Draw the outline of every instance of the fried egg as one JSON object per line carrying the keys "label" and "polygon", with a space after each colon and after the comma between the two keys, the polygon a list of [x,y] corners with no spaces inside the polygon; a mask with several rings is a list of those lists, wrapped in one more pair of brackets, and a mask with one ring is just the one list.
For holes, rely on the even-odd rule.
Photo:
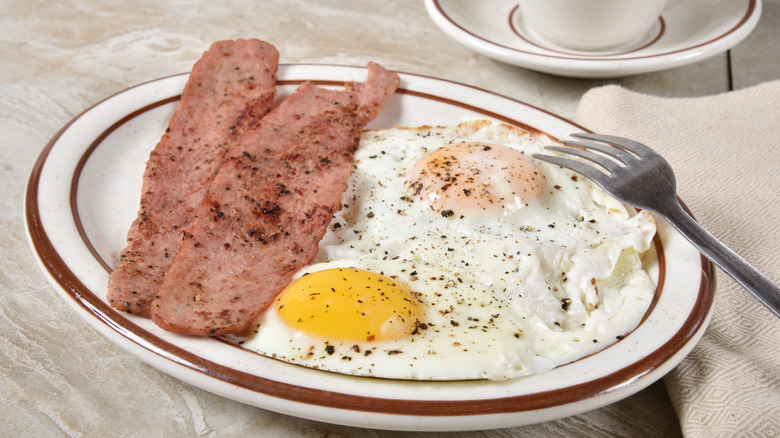
{"label": "fried egg", "polygon": [[620,204],[591,182],[564,168],[531,160],[532,154],[555,142],[545,135],[486,121],[473,121],[450,127],[391,128],[364,133],[340,211],[334,215],[315,261],[301,270],[257,322],[255,333],[243,340],[243,346],[267,356],[313,368],[358,376],[419,380],[502,380],[543,372],[604,349],[637,327],[653,300],[656,284],[645,268],[642,255],[651,248],[656,229],[652,215]]}

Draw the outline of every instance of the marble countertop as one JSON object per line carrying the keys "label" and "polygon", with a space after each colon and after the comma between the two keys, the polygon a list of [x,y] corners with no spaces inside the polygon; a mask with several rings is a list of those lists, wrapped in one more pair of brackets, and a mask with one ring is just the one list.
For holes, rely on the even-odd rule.
{"label": "marble countertop", "polygon": [[[0,405],[6,413],[0,436],[237,436],[372,437],[415,436],[411,433],[359,429],[290,417],[235,402],[178,381],[125,352],[94,331],[65,305],[40,271],[26,241],[22,206],[28,174],[43,147],[69,119],[104,98],[136,84],[187,71],[212,42],[223,39],[258,38],[274,44],[281,54],[280,63],[317,63],[361,66],[372,60],[392,70],[436,77],[471,85],[519,100],[572,120],[581,96],[592,87],[616,83],[628,89],[658,96],[685,97],[713,95],[780,78],[780,36],[776,31],[780,18],[780,0],[764,0],[763,15],[754,33],[734,48],[697,63],[665,71],[609,80],[581,80],[548,75],[494,61],[468,49],[446,36],[430,20],[420,0],[385,2],[337,0],[245,1],[104,2],[96,0],[67,0],[50,4],[12,0],[0,0],[3,12],[0,18],[0,123],[0,164],[3,195],[0,236]],[[519,428],[456,434],[466,436],[681,436],[681,429],[662,382],[657,383],[630,397],[600,409],[567,418]],[[425,436],[454,436],[434,433]]]}

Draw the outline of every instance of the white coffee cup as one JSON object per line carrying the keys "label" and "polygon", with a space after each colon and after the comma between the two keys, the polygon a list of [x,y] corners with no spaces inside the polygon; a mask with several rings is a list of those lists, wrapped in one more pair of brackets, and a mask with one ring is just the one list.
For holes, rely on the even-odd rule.
{"label": "white coffee cup", "polygon": [[662,0],[518,0],[521,17],[525,28],[540,38],[562,47],[585,51],[604,50],[629,46],[640,41],[647,36],[665,8],[671,6],[672,1]]}

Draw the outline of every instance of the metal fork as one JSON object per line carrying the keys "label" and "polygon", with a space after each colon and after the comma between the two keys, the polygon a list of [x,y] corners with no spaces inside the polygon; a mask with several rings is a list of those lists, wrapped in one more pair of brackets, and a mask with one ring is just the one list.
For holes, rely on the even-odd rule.
{"label": "metal fork", "polygon": [[552,163],[575,171],[590,179],[620,201],[655,213],[663,217],[707,257],[752,294],[778,317],[780,317],[780,288],[767,277],[704,229],[683,209],[677,197],[675,177],[671,167],[666,160],[649,147],[638,142],[615,136],[585,133],[579,133],[570,135],[581,140],[562,141],[570,147],[547,146],[546,149],[576,156],[600,165],[606,172],[579,160],[535,153],[534,158]]}

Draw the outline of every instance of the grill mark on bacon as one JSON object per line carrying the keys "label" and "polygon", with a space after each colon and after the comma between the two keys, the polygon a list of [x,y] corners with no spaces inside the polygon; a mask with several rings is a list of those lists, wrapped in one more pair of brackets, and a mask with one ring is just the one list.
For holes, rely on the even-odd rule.
{"label": "grill mark on bacon", "polygon": [[278,63],[278,51],[271,45],[257,39],[215,42],[194,66],[179,103],[165,133],[150,155],[144,175],[139,213],[128,233],[126,246],[120,254],[120,264],[110,275],[107,298],[111,305],[119,310],[148,317],[152,300],[163,277],[187,233],[195,211],[218,167],[247,131],[269,112],[275,96],[276,75]]}
{"label": "grill mark on bacon", "polygon": [[241,152],[223,163],[201,204],[189,235],[184,241],[167,274],[152,307],[152,320],[164,329],[190,335],[208,336],[242,332],[264,311],[277,294],[290,282],[293,273],[311,261],[334,213],[339,209],[363,126],[373,119],[398,86],[398,76],[370,63],[366,83],[346,85],[345,90],[325,90],[305,82],[241,141]]}

